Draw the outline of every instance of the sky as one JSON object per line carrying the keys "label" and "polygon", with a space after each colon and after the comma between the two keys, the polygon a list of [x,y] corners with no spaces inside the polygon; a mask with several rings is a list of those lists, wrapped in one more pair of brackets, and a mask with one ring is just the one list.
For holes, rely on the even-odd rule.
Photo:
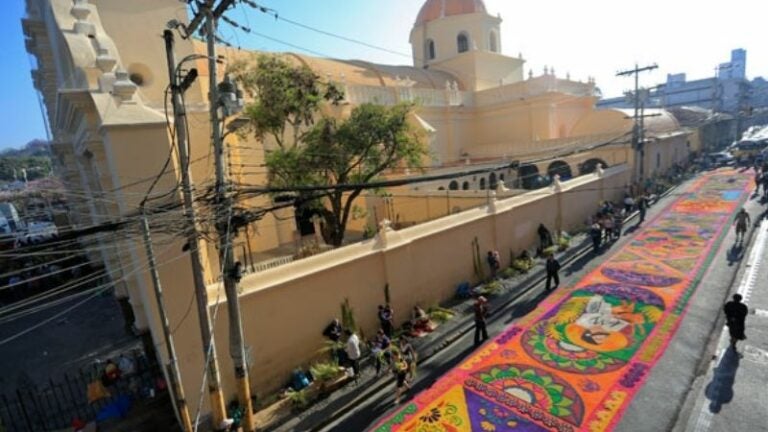
{"label": "sky", "polygon": [[[526,77],[530,68],[539,76],[545,66],[554,67],[558,76],[585,80],[592,75],[606,97],[619,96],[632,86],[632,79],[615,76],[616,72],[636,65],[658,64],[659,69],[642,75],[641,84],[651,86],[664,82],[668,73],[686,72],[689,79],[712,77],[717,64],[729,61],[732,48],[747,49],[747,76],[768,76],[768,27],[764,24],[768,11],[768,3],[763,0],[731,0],[716,6],[697,0],[646,0],[640,3],[621,0],[551,0],[547,1],[485,0],[488,12],[503,17],[501,32],[503,54],[514,56],[521,52],[526,61]],[[238,2],[238,7],[225,15],[260,34],[270,36],[272,40],[223,25],[221,31],[224,39],[244,49],[272,51],[296,51],[345,59],[358,59],[385,64],[411,64],[409,32],[424,0],[258,0],[259,4],[274,9],[283,18],[400,53],[394,54],[325,36],[271,17]],[[20,20],[24,13],[23,0],[3,0],[8,3],[0,17],[0,50],[3,60],[0,76],[5,84],[0,111],[6,126],[0,148],[18,147],[33,139],[46,136],[36,93],[31,84],[29,59],[24,47]]]}

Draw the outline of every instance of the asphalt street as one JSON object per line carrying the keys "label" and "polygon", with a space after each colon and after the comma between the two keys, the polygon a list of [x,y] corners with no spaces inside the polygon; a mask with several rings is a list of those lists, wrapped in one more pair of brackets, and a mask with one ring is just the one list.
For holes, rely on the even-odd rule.
{"label": "asphalt street", "polygon": [[[720,331],[723,327],[722,306],[738,283],[743,263],[748,256],[750,241],[755,238],[755,230],[751,230],[744,246],[735,242],[733,229],[728,226],[728,232],[719,246],[691,301],[687,312],[675,337],[616,427],[616,431],[670,431],[694,410],[692,398],[711,369],[709,360],[716,354]],[[393,409],[394,382],[319,430],[328,431],[363,431]],[[419,376],[410,395],[415,394],[430,387],[437,379],[458,364],[474,351],[471,333],[465,335],[439,353],[420,365]],[[491,336],[499,333],[517,319],[533,311],[547,294],[542,283],[502,310],[495,310],[488,328]],[[562,286],[571,286],[601,263],[635,234],[631,223],[621,240],[597,256],[590,253],[565,267],[561,273],[564,277]],[[647,219],[652,219],[690,187],[689,181],[651,208]],[[744,205],[755,218],[764,210],[755,196]],[[768,300],[759,309],[767,311],[765,317],[752,316],[751,321],[763,320],[768,334]],[[718,429],[714,426],[711,430],[768,430],[768,427],[740,429]],[[751,350],[756,357],[761,351]],[[763,413],[768,405],[763,404]]]}
{"label": "asphalt street", "polygon": [[728,348],[729,340],[727,328],[723,326],[720,319],[713,335],[714,352],[706,363],[706,370],[696,381],[674,430],[682,432],[768,431],[768,392],[765,387],[768,382],[768,285],[764,282],[768,277],[768,223],[764,221],[756,230],[753,242],[746,255],[745,261],[730,292],[741,294],[750,311],[747,321],[747,340],[739,343],[737,352]]}

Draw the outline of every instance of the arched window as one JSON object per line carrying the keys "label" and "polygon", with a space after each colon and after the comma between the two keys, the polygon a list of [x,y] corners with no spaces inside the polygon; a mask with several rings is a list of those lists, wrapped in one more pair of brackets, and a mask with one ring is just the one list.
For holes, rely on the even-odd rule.
{"label": "arched window", "polygon": [[495,173],[491,173],[489,177],[489,189],[494,190],[498,187],[497,177]]}
{"label": "arched window", "polygon": [[469,190],[470,188],[470,183],[466,181],[462,184],[462,190]]}
{"label": "arched window", "polygon": [[458,182],[456,181],[451,181],[449,185],[449,190],[458,190],[459,186]]}
{"label": "arched window", "polygon": [[485,178],[481,178],[480,181],[480,185],[479,183],[480,190],[485,190],[486,188],[486,180]]}
{"label": "arched window", "polygon": [[499,51],[498,46],[498,40],[497,35],[495,31],[491,31],[489,37],[489,43],[490,51],[495,53]]}
{"label": "arched window", "polygon": [[469,51],[469,39],[466,33],[460,33],[457,38],[457,45],[458,51],[459,53],[463,53]]}
{"label": "arched window", "polygon": [[428,39],[426,43],[426,52],[427,58],[428,60],[432,60],[436,58],[436,52],[434,40]]}

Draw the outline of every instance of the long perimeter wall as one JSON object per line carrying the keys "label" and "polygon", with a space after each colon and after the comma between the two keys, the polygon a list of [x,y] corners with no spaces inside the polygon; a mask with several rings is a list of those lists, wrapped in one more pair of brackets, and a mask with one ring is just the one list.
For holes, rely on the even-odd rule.
{"label": "long perimeter wall", "polygon": [[[535,243],[538,224],[543,223],[553,230],[558,226],[567,231],[582,227],[588,216],[596,211],[600,202],[607,199],[619,201],[629,184],[631,172],[625,164],[597,173],[579,177],[563,183],[560,193],[551,188],[531,192],[508,199],[494,200],[488,205],[398,231],[386,230],[373,239],[246,277],[241,282],[242,289],[241,304],[246,343],[253,362],[250,375],[254,391],[260,396],[285,386],[292,370],[318,359],[324,342],[321,332],[333,317],[340,317],[340,304],[348,298],[364,336],[372,336],[377,328],[377,305],[385,303],[385,286],[389,285],[390,301],[394,309],[397,324],[405,323],[414,304],[426,307],[451,299],[459,282],[474,281],[472,242],[477,237],[482,254],[491,249],[499,250],[503,265],[509,265],[510,250],[517,254]],[[232,398],[235,388],[228,348],[228,320],[225,307],[219,307],[215,332],[224,388]]]}

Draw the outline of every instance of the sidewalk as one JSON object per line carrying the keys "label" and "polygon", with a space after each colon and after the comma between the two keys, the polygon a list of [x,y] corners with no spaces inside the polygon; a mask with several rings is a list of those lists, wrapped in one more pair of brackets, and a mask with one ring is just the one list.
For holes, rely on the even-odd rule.
{"label": "sidewalk", "polygon": [[[764,221],[756,231],[755,239],[741,275],[732,292],[741,294],[750,311],[747,321],[747,340],[738,343],[738,352],[729,349],[728,329],[723,324],[721,333],[717,336],[717,348],[706,374],[701,378],[688,403],[689,412],[674,430],[681,432],[760,431],[768,431],[768,393],[765,388],[768,381],[768,286],[764,282],[768,276],[768,222]],[[721,313],[720,322],[724,321]]]}
{"label": "sidewalk", "polygon": [[[317,430],[334,421],[352,409],[376,401],[383,390],[392,385],[392,379],[389,373],[375,378],[373,369],[364,365],[359,382],[350,384],[332,394],[325,400],[318,403],[284,423],[266,429],[276,431]],[[457,315],[454,319],[445,323],[427,337],[412,340],[412,344],[419,354],[420,378],[429,381],[434,380],[437,371],[431,364],[427,367],[422,367],[431,358],[453,344],[457,340],[471,333],[474,329],[473,312],[474,299],[467,299],[451,306]],[[542,295],[523,299],[538,286],[543,285],[545,274],[543,260],[537,260],[535,267],[527,274],[503,281],[504,288],[501,294],[490,298],[491,323],[505,321],[510,312],[514,316],[523,316],[535,308],[542,299]],[[585,233],[572,237],[571,248],[557,256],[563,267],[561,274],[563,285],[567,284],[566,279],[582,270],[586,263],[603,254],[595,256],[591,251],[591,241]],[[630,226],[637,213],[633,213],[625,222],[625,229]],[[673,187],[658,198],[660,202],[677,188]],[[663,205],[655,206],[649,212],[649,217]],[[615,246],[604,247],[604,252]],[[388,409],[392,406],[388,404],[381,409]],[[522,300],[526,300],[518,305],[514,303]],[[618,242],[626,240],[627,235]]]}

